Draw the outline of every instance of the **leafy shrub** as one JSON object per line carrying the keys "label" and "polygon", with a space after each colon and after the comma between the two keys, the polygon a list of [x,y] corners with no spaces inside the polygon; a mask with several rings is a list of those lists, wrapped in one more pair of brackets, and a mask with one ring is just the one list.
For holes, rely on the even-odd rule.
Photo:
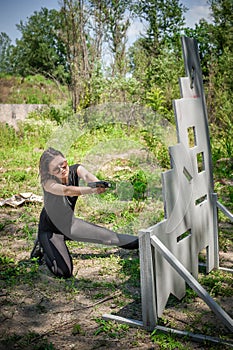
{"label": "leafy shrub", "polygon": [[18,135],[17,134],[14,128],[5,123],[0,123],[0,146],[2,149],[8,147],[15,147],[18,145],[19,141]]}
{"label": "leafy shrub", "polygon": [[134,191],[133,196],[133,198],[138,199],[144,199],[146,190],[148,184],[147,177],[144,171],[140,169],[134,173],[132,177],[129,178],[130,181],[133,186]]}

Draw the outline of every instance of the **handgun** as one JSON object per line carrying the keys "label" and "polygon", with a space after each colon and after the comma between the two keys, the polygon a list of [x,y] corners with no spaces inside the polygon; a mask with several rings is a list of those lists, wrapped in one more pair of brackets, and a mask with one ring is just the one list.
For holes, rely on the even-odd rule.
{"label": "handgun", "polygon": [[109,188],[111,187],[111,183],[110,183],[106,181],[99,181],[95,182],[89,182],[88,185],[89,187],[94,188],[100,187],[103,188]]}

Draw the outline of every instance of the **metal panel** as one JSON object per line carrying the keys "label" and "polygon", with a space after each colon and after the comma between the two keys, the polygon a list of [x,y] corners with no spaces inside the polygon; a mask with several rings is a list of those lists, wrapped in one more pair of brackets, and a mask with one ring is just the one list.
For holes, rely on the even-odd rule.
{"label": "metal panel", "polygon": [[140,262],[141,267],[140,270],[141,287],[142,301],[142,315],[144,327],[149,330],[152,330],[155,326],[157,322],[156,296],[155,289],[154,268],[156,267],[153,265],[152,248],[151,246],[150,235],[146,235],[141,236],[139,240]]}
{"label": "metal panel", "polygon": [[[169,149],[171,161],[171,169],[162,174],[163,191],[165,212],[165,220],[139,233],[140,241],[144,235],[158,238],[190,273],[197,279],[198,275],[198,258],[201,251],[206,248],[206,266],[207,272],[218,266],[217,247],[217,230],[216,201],[213,194],[213,179],[207,115],[204,94],[200,64],[195,40],[187,38],[182,38],[184,60],[187,77],[180,79],[181,98],[173,101],[177,130],[177,139],[178,143]],[[185,281],[164,258],[157,250],[152,248],[154,260],[154,270],[157,317],[161,316],[171,293],[180,299],[185,295]],[[144,249],[140,253],[141,262],[148,255],[148,251]],[[148,299],[144,292],[142,299]],[[143,262],[140,268],[144,269]]]}
{"label": "metal panel", "polygon": [[[188,77],[180,78],[181,99],[177,99],[173,102],[177,129],[177,144],[169,148],[171,163],[171,169],[161,174],[162,178],[165,220],[153,226],[139,232],[139,244],[143,325],[147,330],[158,329],[157,320],[162,314],[171,293],[180,299],[185,295],[186,283],[190,285],[229,329],[233,332],[233,322],[229,315],[214,301],[197,281],[198,273],[198,259],[200,251],[206,250],[206,272],[219,267],[218,242],[217,207],[232,220],[232,214],[217,201],[217,197],[213,190],[213,178],[210,143],[205,99],[200,65],[196,40],[183,37],[182,41],[185,69]],[[113,317],[116,321],[123,322],[137,326],[142,326],[142,322]],[[164,327],[164,332],[171,332],[169,328]],[[106,319],[111,319],[110,315],[105,315]],[[196,338],[201,339],[206,337],[198,336]]]}

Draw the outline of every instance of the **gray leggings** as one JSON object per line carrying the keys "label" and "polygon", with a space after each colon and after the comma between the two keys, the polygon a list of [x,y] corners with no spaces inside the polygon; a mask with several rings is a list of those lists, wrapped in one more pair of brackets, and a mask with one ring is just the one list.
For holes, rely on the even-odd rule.
{"label": "gray leggings", "polygon": [[70,234],[66,234],[66,236],[60,233],[44,232],[39,231],[38,238],[43,250],[45,261],[48,267],[52,273],[59,277],[68,278],[72,276],[73,268],[72,259],[65,242],[68,239],[79,242],[87,242],[122,247],[128,249],[138,249],[138,238],[132,235],[120,234],[102,227],[89,223],[77,218],[73,218]]}

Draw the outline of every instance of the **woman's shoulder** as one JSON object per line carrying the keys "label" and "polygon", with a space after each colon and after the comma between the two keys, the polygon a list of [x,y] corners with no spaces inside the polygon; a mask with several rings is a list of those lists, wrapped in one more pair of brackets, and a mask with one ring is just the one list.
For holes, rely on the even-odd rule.
{"label": "woman's shoulder", "polygon": [[45,183],[44,182],[42,186],[44,193],[45,194],[53,194],[54,190],[55,187],[55,190],[58,186],[62,185],[61,182],[60,182],[55,179],[52,178],[48,179]]}
{"label": "woman's shoulder", "polygon": [[78,163],[74,164],[73,164],[69,166],[69,168],[70,172],[75,171],[77,171],[78,167],[79,167],[82,165]]}
{"label": "woman's shoulder", "polygon": [[80,164],[76,163],[78,164],[74,164],[70,166],[69,167],[69,183],[74,185],[78,186],[79,182],[78,167],[79,169]]}

